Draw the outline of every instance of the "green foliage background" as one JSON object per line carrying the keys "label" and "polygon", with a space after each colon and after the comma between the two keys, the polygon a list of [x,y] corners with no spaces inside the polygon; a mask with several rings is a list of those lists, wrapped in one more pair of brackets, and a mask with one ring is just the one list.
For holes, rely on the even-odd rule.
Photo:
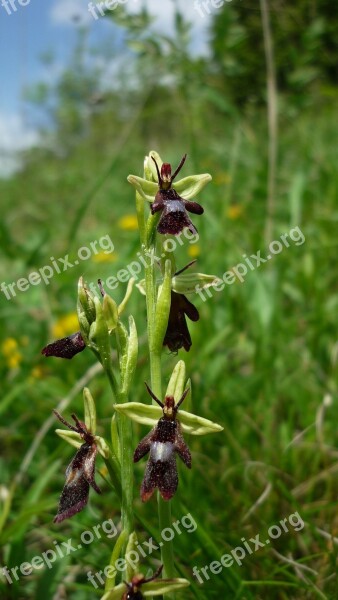
{"label": "green foliage background", "polygon": [[[104,495],[91,498],[88,509],[57,528],[52,523],[71,450],[54,433],[54,422],[41,432],[54,406],[74,392],[65,414],[82,412],[81,388],[75,386],[85,374],[97,404],[100,434],[108,434],[112,409],[109,390],[102,374],[91,379],[92,356],[85,351],[71,361],[45,360],[39,351],[51,338],[51,326],[60,318],[74,311],[78,276],[92,282],[113,275],[133,259],[138,249],[138,233],[120,228],[119,218],[134,213],[134,193],[125,180],[129,173],[142,174],[143,155],[155,148],[166,161],[176,164],[184,152],[189,153],[183,174],[209,171],[214,179],[200,198],[206,214],[198,219],[199,243],[198,271],[220,275],[258,250],[267,255],[265,235],[268,146],[265,57],[259,6],[235,1],[216,12],[210,30],[210,57],[196,59],[189,53],[189,23],[177,12],[174,39],[150,29],[151,17],[144,11],[132,18],[119,8],[109,17],[124,30],[127,43],[123,52],[112,45],[109,56],[116,59],[115,86],[102,91],[102,73],[91,65],[86,31],[79,27],[78,42],[72,61],[53,88],[40,87],[26,91],[27,101],[51,115],[53,130],[44,132],[45,144],[26,153],[23,171],[0,183],[2,214],[0,223],[1,281],[12,282],[49,263],[51,257],[76,256],[78,248],[109,234],[115,245],[116,262],[100,263],[90,259],[42,284],[8,300],[0,294],[1,344],[10,338],[16,340],[21,357],[16,368],[9,368],[8,358],[2,352],[0,418],[2,483],[0,488],[1,566],[13,567],[52,547],[54,540],[78,539],[81,532],[108,518],[120,519],[117,500],[99,475]],[[195,533],[174,538],[178,572],[192,581],[192,587],[178,598],[335,598],[337,594],[336,564],[337,506],[337,317],[337,88],[337,7],[329,1],[303,1],[291,6],[278,0],[270,3],[279,96],[279,136],[273,240],[298,225],[306,237],[304,245],[293,245],[253,272],[204,303],[196,297],[201,321],[189,325],[194,343],[189,354],[180,351],[193,381],[193,411],[224,425],[224,433],[189,440],[193,458],[192,474],[180,469],[180,489],[172,504],[176,519],[190,511],[199,525]],[[51,570],[40,570],[9,585],[0,580],[1,598],[9,599],[69,597],[78,600],[100,597],[87,581],[86,572],[101,570],[108,562],[114,540],[102,539],[57,562]],[[259,532],[263,540],[268,528],[297,510],[306,524],[302,531],[286,533],[267,547],[245,558],[242,566],[224,570],[199,587],[192,576],[192,566],[205,566]],[[145,400],[144,382],[148,377],[144,299],[135,291],[128,310],[135,315],[142,342],[133,400]],[[140,540],[157,535],[154,504],[142,505],[136,496]],[[178,249],[177,264],[181,267],[190,259],[187,245]],[[165,375],[167,380],[177,357],[165,354]],[[144,464],[135,466],[136,485],[140,484]],[[147,430],[135,426],[135,444]],[[120,301],[125,288],[121,284],[113,297]]]}

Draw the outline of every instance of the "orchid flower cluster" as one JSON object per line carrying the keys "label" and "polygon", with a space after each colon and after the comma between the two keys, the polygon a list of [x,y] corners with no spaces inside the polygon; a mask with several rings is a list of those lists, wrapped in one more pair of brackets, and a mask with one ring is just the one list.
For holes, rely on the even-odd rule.
{"label": "orchid flower cluster", "polygon": [[[88,387],[83,390],[84,406],[84,422],[72,413],[73,425],[55,410],[55,417],[67,428],[56,430],[57,434],[76,448],[76,453],[66,470],[66,479],[54,522],[58,523],[75,515],[87,505],[90,487],[98,494],[108,493],[97,484],[95,478],[95,466],[98,453],[104,461],[121,510],[121,530],[112,553],[110,565],[125,556],[136,539],[134,520],[133,464],[149,454],[140,493],[143,502],[149,501],[158,489],[159,530],[171,525],[171,511],[170,500],[177,491],[178,484],[177,455],[190,470],[193,460],[183,434],[200,435],[221,431],[223,427],[202,417],[181,409],[183,402],[191,396],[191,382],[187,381],[185,362],[180,359],[174,367],[165,394],[162,389],[161,357],[165,346],[174,354],[181,350],[190,351],[192,342],[186,319],[199,321],[198,310],[186,295],[215,284],[218,279],[212,275],[185,273],[195,261],[177,271],[173,252],[167,252],[165,243],[169,236],[179,235],[186,227],[193,233],[198,232],[188,213],[200,215],[205,211],[194,199],[211,179],[210,174],[192,175],[173,183],[186,160],[184,156],[172,175],[170,163],[163,163],[156,151],[151,151],[144,161],[144,178],[132,174],[127,179],[136,191],[136,207],[145,271],[144,278],[136,287],[145,296],[147,311],[147,325],[150,372],[150,385],[146,384],[147,391],[154,403],[141,402],[130,401],[138,354],[138,338],[134,318],[129,315],[128,328],[121,318],[134,288],[134,279],[129,280],[124,298],[119,306],[104,289],[99,279],[97,295],[89,289],[83,279],[79,280],[77,310],[80,330],[67,337],[48,344],[42,351],[43,355],[70,359],[86,349],[91,350],[102,366],[111,387],[114,408],[111,424],[111,439],[107,440],[96,433],[97,419],[95,402]],[[175,591],[190,584],[187,580],[175,577],[172,542],[162,543],[160,565],[152,576],[148,577],[132,570],[127,561],[123,581],[115,582],[115,576],[107,579],[103,600],[134,600],[149,596],[169,594],[172,599]],[[132,421],[149,426],[151,430],[138,444],[133,453]],[[113,348],[119,360],[111,358]]]}

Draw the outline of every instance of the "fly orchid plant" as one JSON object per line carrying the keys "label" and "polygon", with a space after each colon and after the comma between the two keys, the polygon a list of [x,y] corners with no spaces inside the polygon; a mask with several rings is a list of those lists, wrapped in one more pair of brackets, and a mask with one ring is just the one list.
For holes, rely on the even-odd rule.
{"label": "fly orchid plant", "polygon": [[[177,455],[189,469],[194,465],[183,434],[200,435],[222,431],[221,426],[181,408],[183,401],[187,404],[191,395],[191,383],[187,380],[185,363],[180,359],[174,367],[164,395],[161,362],[164,347],[176,353],[180,350],[190,351],[192,344],[186,317],[192,321],[199,320],[199,312],[186,295],[216,284],[218,280],[215,276],[185,271],[196,261],[177,271],[174,253],[168,250],[168,237],[178,235],[186,228],[195,235],[197,231],[187,212],[200,216],[204,211],[202,207],[194,198],[212,178],[209,174],[193,175],[175,181],[186,160],[184,156],[172,175],[170,163],[163,163],[159,155],[153,151],[145,158],[143,178],[131,174],[127,179],[136,190],[136,208],[145,273],[137,288],[145,296],[147,313],[147,327],[150,371],[150,385],[146,384],[147,390],[153,401],[150,405],[145,392],[142,402],[130,401],[138,354],[138,338],[134,318],[130,315],[127,328],[121,318],[133,290],[134,279],[130,279],[124,299],[119,306],[107,293],[98,279],[98,295],[92,292],[81,277],[78,288],[78,309],[79,331],[67,337],[48,344],[41,352],[46,356],[70,359],[86,349],[91,350],[102,366],[111,387],[114,410],[111,423],[111,437],[109,441],[96,434],[96,406],[89,389],[84,388],[84,423],[72,413],[73,425],[55,411],[55,417],[67,428],[56,430],[57,434],[78,450],[66,470],[66,479],[54,522],[59,523],[68,518],[73,517],[86,507],[91,487],[98,494],[108,494],[103,485],[99,487],[95,480],[95,463],[99,454],[104,461],[121,511],[121,531],[112,551],[109,567],[115,574],[107,579],[102,598],[106,600],[140,599],[144,597],[168,594],[173,599],[176,591],[189,585],[188,580],[175,577],[174,556],[172,541],[163,542],[161,549],[160,566],[152,576],[146,576],[132,570],[127,560],[120,582],[116,580],[115,562],[123,559],[136,541],[133,478],[134,463],[149,454],[140,493],[143,502],[149,501],[157,489],[159,532],[172,525],[170,500],[178,490]],[[152,430],[133,448],[132,421],[150,426]],[[118,360],[112,358],[112,349],[117,353]]]}

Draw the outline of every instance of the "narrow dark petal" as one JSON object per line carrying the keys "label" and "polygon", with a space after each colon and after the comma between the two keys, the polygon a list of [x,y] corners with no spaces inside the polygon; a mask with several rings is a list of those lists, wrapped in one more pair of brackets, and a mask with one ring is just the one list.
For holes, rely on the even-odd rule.
{"label": "narrow dark petal", "polygon": [[42,349],[41,353],[47,357],[51,356],[58,357],[66,359],[70,359],[80,352],[84,350],[86,346],[84,341],[80,332],[71,335],[53,342]]}
{"label": "narrow dark petal", "polygon": [[187,155],[186,153],[182,158],[177,168],[173,174],[171,178],[171,181],[173,181],[182,168],[185,162]]}
{"label": "narrow dark petal", "polygon": [[[66,480],[61,495],[57,514],[53,521],[57,523],[71,517],[82,510],[86,505],[88,501],[90,486],[92,486],[95,491],[100,494],[101,491],[94,478],[95,474],[95,460],[97,452],[97,447],[95,443],[91,441],[89,442],[85,441],[78,450],[66,470]],[[88,433],[89,439],[91,439],[91,434]]]}
{"label": "narrow dark petal", "polygon": [[182,294],[171,291],[171,304],[167,329],[164,340],[163,345],[167,346],[171,352],[176,352],[182,347],[187,351],[189,351],[192,343],[185,316],[186,315],[193,321],[197,321],[199,318],[199,314],[195,306]]}
{"label": "narrow dark petal", "polygon": [[191,321],[195,321],[194,322],[199,320],[199,313],[196,307],[187,299],[185,295],[181,294],[180,293],[181,299],[180,297],[181,308]]}
{"label": "narrow dark petal", "polygon": [[158,191],[155,197],[155,201],[150,205],[151,209],[151,213],[154,214],[159,211],[164,209],[164,202],[165,198],[163,196],[161,191]]}
{"label": "narrow dark petal", "polygon": [[60,522],[65,519],[70,517],[82,510],[87,503],[88,499],[90,486],[88,481],[84,474],[84,465],[90,446],[85,443],[80,448],[66,470],[66,481],[59,502],[58,512],[53,522]]}
{"label": "narrow dark petal", "polygon": [[139,443],[137,447],[134,452],[133,461],[137,462],[149,452],[151,445],[151,443],[156,427],[148,433]]}
{"label": "narrow dark petal", "polygon": [[[189,448],[186,443],[180,430],[180,428],[177,428],[176,435],[175,445],[175,449],[177,453],[181,459],[188,468],[191,468],[191,454]],[[178,423],[179,427],[181,426]]]}
{"label": "narrow dark petal", "polygon": [[184,202],[186,210],[187,210],[192,213],[200,215],[204,213],[204,210],[202,206],[196,202],[192,201],[189,201],[185,200]]}

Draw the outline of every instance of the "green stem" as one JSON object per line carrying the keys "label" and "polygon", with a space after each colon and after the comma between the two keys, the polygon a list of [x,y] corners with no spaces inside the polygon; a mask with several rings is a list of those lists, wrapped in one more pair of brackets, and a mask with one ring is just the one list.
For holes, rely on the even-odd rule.
{"label": "green stem", "polygon": [[[132,428],[130,419],[123,415],[119,415],[119,431],[121,463],[122,494],[121,515],[122,529],[127,535],[127,539],[134,529],[133,498],[133,449]],[[123,403],[127,399],[122,399],[120,395],[119,401]]]}
{"label": "green stem", "polygon": [[[168,578],[175,578],[175,571],[174,560],[173,545],[171,540],[167,542],[161,542],[164,544],[161,548],[161,559],[164,566],[164,572],[163,577]],[[171,503],[170,501],[164,501],[158,492],[158,504],[159,526],[161,532],[166,528],[172,528]],[[167,597],[172,599],[176,596],[172,593]]]}
{"label": "green stem", "polygon": [[[155,321],[155,314],[157,294],[156,281],[156,275],[154,262],[148,258],[145,270],[146,303],[147,307],[148,338],[151,382],[151,388],[156,396],[162,399],[161,366],[161,352],[156,349],[154,343]],[[164,567],[163,572],[163,577],[168,578],[175,578],[175,572],[173,547],[172,540],[163,544],[161,548],[161,559]],[[158,495],[158,514],[160,531],[172,525],[171,512],[171,503],[163,500],[159,493]],[[154,251],[156,246],[156,237],[152,236],[153,238],[152,242],[146,249],[147,253]],[[174,600],[176,594],[170,594],[169,599]]]}

